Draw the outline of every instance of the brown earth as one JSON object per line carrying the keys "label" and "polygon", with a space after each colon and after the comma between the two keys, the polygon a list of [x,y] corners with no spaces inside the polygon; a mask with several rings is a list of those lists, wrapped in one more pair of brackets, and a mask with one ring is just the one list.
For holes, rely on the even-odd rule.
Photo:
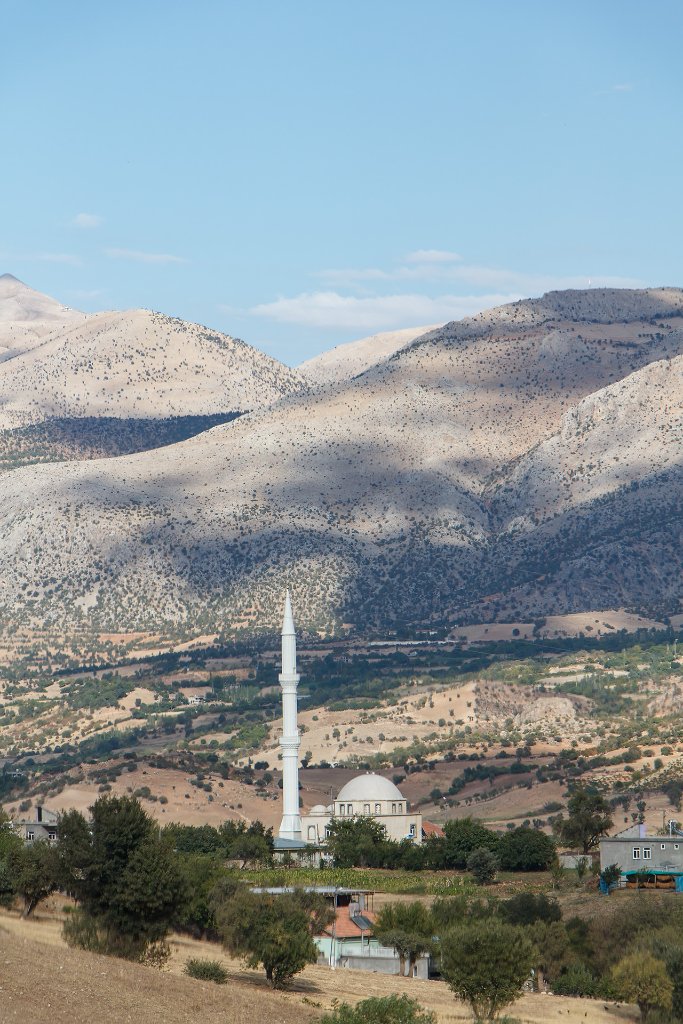
{"label": "brown earth", "polygon": [[[442,982],[407,979],[319,966],[306,968],[287,993],[270,992],[261,973],[243,968],[239,962],[225,957],[218,946],[176,936],[172,940],[172,958],[164,971],[66,948],[61,938],[59,918],[48,910],[29,923],[5,912],[0,915],[0,1004],[3,1024],[29,1019],[40,1024],[147,1024],[186,1024],[201,1017],[203,1024],[299,1024],[316,1020],[337,1001],[355,1003],[364,998],[405,992],[436,1013],[438,1024],[472,1021],[471,1015]],[[636,1008],[610,1005],[597,1001],[540,995],[525,995],[510,1011],[523,1024],[606,1024],[639,1020]],[[217,986],[185,977],[182,972],[187,957],[219,959],[230,973],[227,986]]]}

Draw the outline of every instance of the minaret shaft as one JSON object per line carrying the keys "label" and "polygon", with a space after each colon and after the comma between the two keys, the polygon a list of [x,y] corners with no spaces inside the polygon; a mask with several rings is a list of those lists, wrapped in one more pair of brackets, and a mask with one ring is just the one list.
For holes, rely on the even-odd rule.
{"label": "minaret shaft", "polygon": [[283,785],[283,816],[279,831],[279,837],[284,839],[301,840],[301,820],[299,810],[299,783],[298,779],[300,739],[297,722],[297,689],[300,678],[296,670],[296,638],[289,591],[287,591],[282,632],[282,669],[279,678],[282,694],[283,716],[283,730],[280,740],[282,755]]}

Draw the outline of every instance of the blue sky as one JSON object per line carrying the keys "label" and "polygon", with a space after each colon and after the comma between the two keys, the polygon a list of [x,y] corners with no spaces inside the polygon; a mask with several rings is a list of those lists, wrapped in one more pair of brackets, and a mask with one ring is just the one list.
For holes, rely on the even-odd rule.
{"label": "blue sky", "polygon": [[446,321],[499,302],[557,287],[615,284],[683,285],[683,158],[682,6],[677,0],[542,0],[348,0],[344,2],[188,0],[61,0],[0,0],[0,85],[2,96],[0,183],[0,268],[82,310],[147,306],[232,333],[292,364],[332,345],[381,330]]}

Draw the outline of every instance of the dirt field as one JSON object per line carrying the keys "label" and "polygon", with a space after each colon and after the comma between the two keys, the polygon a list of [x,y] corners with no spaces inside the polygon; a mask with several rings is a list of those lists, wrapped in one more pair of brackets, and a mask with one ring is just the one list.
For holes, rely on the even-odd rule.
{"label": "dirt field", "polygon": [[[204,1024],[305,1024],[316,1019],[336,1001],[356,1002],[369,996],[406,992],[437,1013],[438,1024],[472,1021],[466,1007],[456,1002],[445,984],[314,966],[306,969],[287,993],[272,993],[261,973],[244,969],[240,963],[225,957],[218,946],[175,936],[172,942],[173,955],[165,972],[66,948],[61,939],[61,923],[56,915],[47,911],[28,923],[4,911],[0,916],[0,1019],[5,1023],[29,1019],[40,1024],[110,1024],[188,1024],[200,1017]],[[531,994],[522,998],[511,1011],[523,1024],[604,1024],[639,1020],[638,1011],[633,1008],[609,1006],[603,1002]],[[229,983],[223,987],[190,979],[182,974],[184,962],[192,955],[221,960],[230,973]]]}

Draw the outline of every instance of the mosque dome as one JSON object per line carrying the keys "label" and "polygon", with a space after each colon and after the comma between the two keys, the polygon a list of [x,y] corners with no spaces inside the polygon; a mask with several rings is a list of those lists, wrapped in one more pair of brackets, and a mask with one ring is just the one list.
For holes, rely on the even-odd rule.
{"label": "mosque dome", "polygon": [[337,797],[338,801],[389,801],[404,800],[403,796],[399,789],[390,781],[383,776],[372,773],[366,773],[351,780],[343,786]]}

